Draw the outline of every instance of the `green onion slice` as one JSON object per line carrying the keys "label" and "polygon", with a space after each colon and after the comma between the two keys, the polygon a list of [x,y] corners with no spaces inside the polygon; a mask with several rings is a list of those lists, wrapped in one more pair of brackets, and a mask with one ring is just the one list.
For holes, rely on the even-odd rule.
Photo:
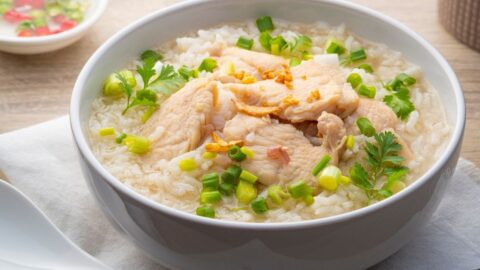
{"label": "green onion slice", "polygon": [[271,17],[269,16],[262,16],[256,20],[256,24],[260,32],[266,31],[270,31],[274,30],[274,25]]}
{"label": "green onion slice", "polygon": [[361,76],[357,73],[351,73],[347,78],[347,82],[350,83],[353,89],[357,89],[357,87],[361,85],[362,81],[362,80]]}
{"label": "green onion slice", "polygon": [[312,175],[315,176],[317,176],[320,172],[321,171],[327,166],[331,159],[331,156],[327,155],[324,155],[320,161],[317,164],[312,171]]}
{"label": "green onion slice", "polygon": [[250,39],[246,37],[241,36],[237,41],[236,46],[244,49],[251,50],[252,46],[253,48],[254,40],[252,39]]}
{"label": "green onion slice", "polygon": [[201,192],[200,197],[200,202],[203,203],[213,203],[217,202],[221,200],[221,195],[219,191],[215,190],[216,191],[205,191]]}
{"label": "green onion slice", "polygon": [[346,50],[342,42],[334,38],[329,38],[326,43],[325,46],[325,52],[328,54],[336,54],[340,55],[344,53]]}
{"label": "green onion slice", "polygon": [[215,216],[215,211],[213,207],[209,205],[204,205],[199,207],[196,209],[196,213],[199,217],[200,216],[211,218],[214,218]]}
{"label": "green onion slice", "polygon": [[256,199],[251,202],[251,207],[253,211],[257,214],[262,214],[268,211],[268,207],[266,201],[267,200],[263,197],[257,197]]}
{"label": "green onion slice", "polygon": [[350,52],[350,60],[353,62],[359,61],[367,59],[367,56],[365,50],[362,48]]}
{"label": "green onion slice", "polygon": [[213,72],[213,71],[217,66],[217,62],[215,59],[211,58],[205,58],[201,63],[198,69],[200,71],[202,71]]}
{"label": "green onion slice", "polygon": [[215,172],[211,172],[213,173],[206,174],[202,176],[202,183],[203,189],[208,190],[214,190],[218,189],[219,183],[219,177],[217,173]]}
{"label": "green onion slice", "polygon": [[371,65],[365,63],[363,64],[362,64],[356,67],[359,69],[362,69],[366,71],[364,72],[370,73],[370,74],[374,72],[372,67],[371,66]]}
{"label": "green onion slice", "polygon": [[369,137],[373,136],[376,132],[376,131],[373,125],[370,121],[370,120],[364,117],[361,117],[356,120],[356,122],[357,126],[362,134],[368,137]]}
{"label": "green onion slice", "polygon": [[242,152],[240,147],[236,145],[233,145],[228,151],[228,156],[234,161],[240,162],[246,159],[247,156]]}
{"label": "green onion slice", "polygon": [[369,86],[362,84],[358,89],[358,94],[369,98],[374,98],[376,94],[376,88],[373,86]]}

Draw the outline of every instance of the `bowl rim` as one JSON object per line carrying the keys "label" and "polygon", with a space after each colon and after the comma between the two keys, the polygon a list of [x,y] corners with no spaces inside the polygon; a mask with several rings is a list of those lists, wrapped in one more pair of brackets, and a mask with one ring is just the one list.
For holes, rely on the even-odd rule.
{"label": "bowl rim", "polygon": [[[235,229],[260,230],[289,230],[335,224],[365,216],[405,198],[428,181],[443,168],[454,154],[462,139],[464,130],[466,113],[463,93],[459,82],[453,70],[441,54],[423,38],[405,25],[390,17],[374,10],[348,1],[322,0],[302,0],[302,2],[318,2],[343,8],[375,18],[393,26],[408,35],[428,51],[429,51],[447,75],[452,85],[457,104],[457,114],[454,127],[447,147],[438,160],[425,173],[409,186],[397,194],[374,204],[348,212],[332,216],[309,220],[279,223],[257,223],[205,218],[170,207],[154,201],[140,194],[126,186],[104,168],[93,154],[82,131],[80,119],[80,102],[82,95],[82,90],[88,74],[98,60],[110,47],[130,33],[159,17],[174,13],[197,6],[211,3],[216,1],[193,0],[175,4],[151,13],[130,24],[118,32],[97,49],[84,66],[78,77],[72,94],[70,110],[70,122],[74,140],[84,160],[92,166],[102,177],[102,181],[105,181],[118,192],[136,202],[169,216],[185,221],[203,225]],[[222,0],[234,2],[239,0]]]}
{"label": "bowl rim", "polygon": [[57,34],[44,36],[24,37],[10,36],[0,35],[0,42],[5,43],[24,45],[33,45],[53,43],[68,39],[73,38],[80,35],[91,27],[101,16],[105,11],[107,7],[108,0],[94,0],[98,3],[93,7],[89,8],[94,8],[91,15],[86,17],[82,22],[75,27],[66,31]]}

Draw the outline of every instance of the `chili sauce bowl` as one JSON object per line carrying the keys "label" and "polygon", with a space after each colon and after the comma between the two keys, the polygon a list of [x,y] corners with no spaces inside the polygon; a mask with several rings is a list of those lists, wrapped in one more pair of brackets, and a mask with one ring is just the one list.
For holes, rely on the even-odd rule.
{"label": "chili sauce bowl", "polygon": [[63,32],[50,35],[27,37],[20,37],[12,35],[0,35],[0,51],[17,54],[36,54],[49,52],[61,49],[70,45],[82,38],[101,16],[106,9],[109,0],[95,0],[89,2],[89,7],[85,12],[84,19],[79,24],[72,28]]}

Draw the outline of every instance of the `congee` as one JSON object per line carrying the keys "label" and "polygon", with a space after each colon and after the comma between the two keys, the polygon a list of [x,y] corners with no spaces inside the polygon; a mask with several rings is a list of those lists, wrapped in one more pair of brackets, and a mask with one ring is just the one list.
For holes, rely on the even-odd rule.
{"label": "congee", "polygon": [[94,100],[89,121],[89,141],[95,155],[110,173],[133,190],[163,205],[204,217],[247,222],[290,222],[322,218],[355,210],[394,196],[421,176],[444,150],[450,131],[438,93],[423,76],[421,68],[387,46],[367,40],[349,31],[345,25],[331,26],[321,22],[307,25],[264,16],[257,19],[198,31],[144,51],[125,68],[113,71],[98,90],[98,97]]}

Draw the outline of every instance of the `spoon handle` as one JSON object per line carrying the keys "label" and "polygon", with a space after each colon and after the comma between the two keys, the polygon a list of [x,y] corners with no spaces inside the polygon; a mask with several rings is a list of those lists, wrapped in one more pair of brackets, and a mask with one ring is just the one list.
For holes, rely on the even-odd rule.
{"label": "spoon handle", "polygon": [[3,181],[0,181],[0,218],[0,240],[0,269],[111,269],[78,247],[63,234],[58,228],[53,225],[43,213],[34,205],[32,201],[11,185]]}

